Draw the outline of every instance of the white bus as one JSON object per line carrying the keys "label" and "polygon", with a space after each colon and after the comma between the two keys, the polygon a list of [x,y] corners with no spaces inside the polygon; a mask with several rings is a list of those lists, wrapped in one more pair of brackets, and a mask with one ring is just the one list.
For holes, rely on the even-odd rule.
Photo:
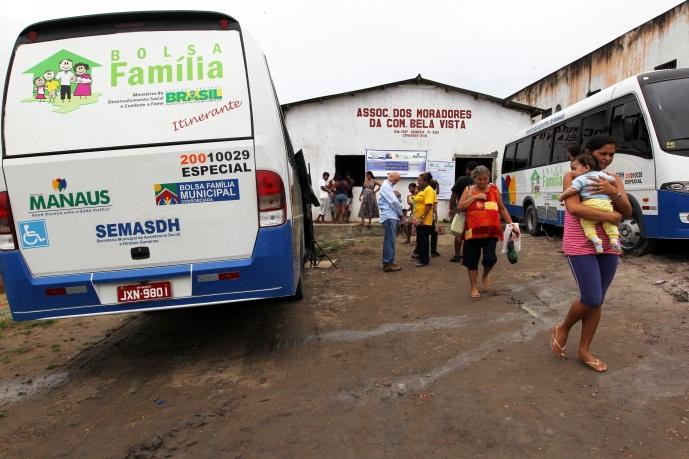
{"label": "white bus", "polygon": [[504,202],[511,214],[525,220],[528,232],[535,235],[541,233],[543,224],[562,226],[564,221],[564,205],[556,198],[562,191],[563,175],[570,169],[566,151],[570,145],[584,145],[589,138],[597,134],[605,133],[615,137],[617,144],[616,155],[610,171],[619,175],[623,180],[633,206],[633,215],[620,224],[621,242],[626,251],[638,256],[651,250],[657,239],[689,239],[689,69],[648,72],[626,79],[546,118],[531,127],[520,132],[510,140],[498,158]]}
{"label": "white bus", "polygon": [[300,296],[305,243],[301,181],[308,180],[293,152],[263,53],[235,19],[213,12],[138,12],[62,19],[34,24],[23,31],[16,41],[7,75],[2,116],[3,170],[7,191],[0,194],[0,265],[13,319],[22,320],[187,307],[274,297]]}

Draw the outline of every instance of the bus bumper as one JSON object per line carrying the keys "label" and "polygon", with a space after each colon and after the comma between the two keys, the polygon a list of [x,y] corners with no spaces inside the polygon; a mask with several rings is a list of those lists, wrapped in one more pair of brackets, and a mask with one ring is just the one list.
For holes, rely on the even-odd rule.
{"label": "bus bumper", "polygon": [[[179,308],[260,299],[292,296],[296,289],[293,260],[291,227],[289,223],[279,227],[259,229],[253,256],[248,258],[116,271],[40,277],[33,278],[19,250],[0,252],[0,269],[3,275],[5,288],[13,319],[17,321]],[[127,285],[160,280],[171,281],[175,292],[175,284],[184,285],[190,291],[190,295],[161,300],[123,303],[102,300],[118,285]]]}
{"label": "bus bumper", "polygon": [[658,215],[644,215],[644,230],[645,236],[650,238],[671,239],[689,239],[689,194],[662,190],[658,190]]}

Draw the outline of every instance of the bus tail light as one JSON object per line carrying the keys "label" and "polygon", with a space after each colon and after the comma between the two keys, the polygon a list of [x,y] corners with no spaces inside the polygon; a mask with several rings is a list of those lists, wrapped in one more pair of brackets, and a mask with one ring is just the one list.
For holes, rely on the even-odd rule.
{"label": "bus tail light", "polygon": [[258,170],[256,174],[259,217],[259,226],[264,227],[277,226],[286,222],[286,201],[284,185],[280,175],[272,171]]}
{"label": "bus tail light", "polygon": [[0,192],[0,250],[17,250],[16,241],[16,236],[9,199],[7,190],[3,192]]}

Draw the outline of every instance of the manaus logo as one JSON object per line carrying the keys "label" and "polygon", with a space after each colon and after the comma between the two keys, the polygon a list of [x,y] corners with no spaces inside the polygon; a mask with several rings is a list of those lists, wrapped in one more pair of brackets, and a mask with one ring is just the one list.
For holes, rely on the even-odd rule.
{"label": "manaus logo", "polygon": [[29,212],[36,212],[40,211],[79,208],[103,207],[110,205],[109,190],[103,189],[88,191],[81,191],[66,193],[62,193],[67,187],[67,180],[63,178],[56,178],[51,181],[52,189],[58,193],[45,194],[41,193],[35,194],[31,194],[29,198]]}
{"label": "manaus logo", "polygon": [[63,191],[67,188],[67,183],[66,179],[61,178],[57,178],[52,180],[52,188],[56,191],[62,192]]}
{"label": "manaus logo", "polygon": [[31,97],[22,100],[25,102],[37,102],[56,108],[55,113],[67,113],[75,110],[81,106],[96,103],[101,93],[93,93],[92,87],[94,82],[93,70],[101,65],[86,58],[63,49],[22,73],[31,75],[32,85]]}

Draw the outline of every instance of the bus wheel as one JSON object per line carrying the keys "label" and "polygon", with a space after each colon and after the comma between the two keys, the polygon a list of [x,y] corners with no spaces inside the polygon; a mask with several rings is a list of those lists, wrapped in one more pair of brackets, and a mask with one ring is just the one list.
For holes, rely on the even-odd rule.
{"label": "bus wheel", "polygon": [[303,279],[303,275],[301,275],[296,290],[294,294],[291,298],[296,301],[301,300],[304,298]]}
{"label": "bus wheel", "polygon": [[620,243],[625,251],[627,253],[634,256],[641,256],[651,251],[655,246],[657,241],[643,236],[642,231],[637,212],[638,211],[634,210],[631,217],[622,221],[619,227],[620,235]]}
{"label": "bus wheel", "polygon": [[526,227],[527,233],[534,236],[539,236],[543,233],[541,224],[538,222],[537,213],[535,206],[531,204],[528,204],[525,213]]}

